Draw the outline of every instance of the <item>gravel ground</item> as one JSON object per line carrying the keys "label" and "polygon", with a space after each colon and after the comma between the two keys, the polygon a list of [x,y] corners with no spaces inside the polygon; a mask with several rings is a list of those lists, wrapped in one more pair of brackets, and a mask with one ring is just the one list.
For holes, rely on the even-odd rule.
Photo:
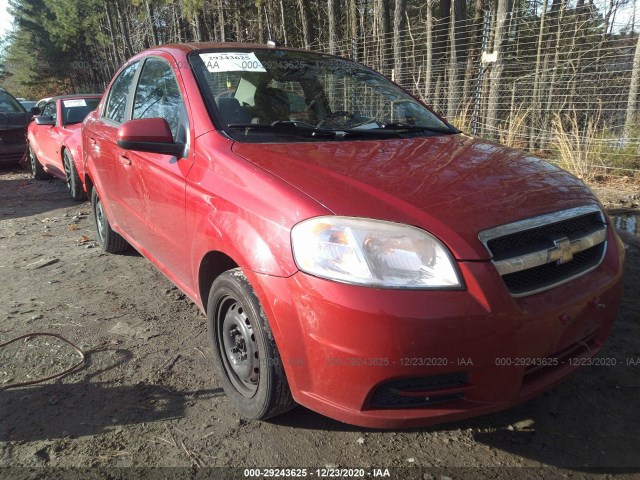
{"label": "gravel ground", "polygon": [[[627,478],[640,478],[640,389],[640,309],[636,298],[640,289],[640,243],[628,234],[625,292],[616,324],[602,357],[616,358],[616,365],[587,367],[555,389],[527,403],[507,411],[465,421],[412,430],[392,431],[367,430],[338,423],[301,407],[268,422],[248,422],[238,417],[225,397],[216,378],[204,318],[197,308],[145,259],[133,251],[120,255],[106,255],[96,245],[89,204],[72,201],[62,181],[34,182],[21,170],[0,169],[0,343],[30,332],[58,333],[85,351],[85,367],[61,379],[0,392],[0,478],[52,478],[64,470],[49,467],[92,467],[83,478],[127,476],[141,478],[153,471],[157,479],[208,472],[208,478],[244,478],[241,470],[201,470],[197,467],[305,467],[311,470],[328,467],[389,468],[392,478],[576,478],[617,475]],[[0,385],[32,380],[66,370],[80,360],[77,351],[56,337],[40,337],[17,341],[0,351]],[[610,208],[634,209],[638,190],[597,189]],[[182,467],[174,470],[150,470],[149,467]],[[145,467],[142,471],[116,467]]]}

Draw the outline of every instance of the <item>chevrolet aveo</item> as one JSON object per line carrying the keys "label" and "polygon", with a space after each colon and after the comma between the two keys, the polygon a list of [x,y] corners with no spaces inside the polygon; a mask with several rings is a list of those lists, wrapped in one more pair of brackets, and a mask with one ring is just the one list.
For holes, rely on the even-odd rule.
{"label": "chevrolet aveo", "polygon": [[228,397],[244,417],[263,420],[300,405],[347,423],[382,428],[424,425],[492,412],[526,400],[557,384],[600,351],[612,327],[621,291],[623,248],[593,192],[573,176],[528,154],[468,136],[453,127],[411,95],[372,70],[341,58],[299,50],[243,44],[187,44],[154,48],[136,55],[119,70],[97,109],[86,118],[82,131],[87,191],[92,201],[99,242],[106,252],[118,252],[132,245],[152,262],[205,312],[220,380]]}

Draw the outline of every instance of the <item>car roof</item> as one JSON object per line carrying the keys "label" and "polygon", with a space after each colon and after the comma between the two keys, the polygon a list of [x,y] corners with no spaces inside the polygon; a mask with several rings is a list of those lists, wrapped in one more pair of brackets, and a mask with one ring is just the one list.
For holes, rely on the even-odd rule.
{"label": "car roof", "polygon": [[[170,44],[161,45],[145,50],[148,51],[155,51],[162,50],[170,53],[172,52],[178,51],[186,54],[192,51],[206,50],[211,49],[243,49],[266,50],[282,50],[311,52],[309,50],[280,46],[272,47],[263,43],[249,43],[227,42],[188,42],[190,43]],[[322,55],[327,55],[320,52],[312,52]]]}
{"label": "car roof", "polygon": [[56,101],[60,99],[65,100],[63,99],[85,98],[98,98],[98,99],[102,97],[102,94],[71,94],[67,95],[64,95],[52,97],[46,101]]}

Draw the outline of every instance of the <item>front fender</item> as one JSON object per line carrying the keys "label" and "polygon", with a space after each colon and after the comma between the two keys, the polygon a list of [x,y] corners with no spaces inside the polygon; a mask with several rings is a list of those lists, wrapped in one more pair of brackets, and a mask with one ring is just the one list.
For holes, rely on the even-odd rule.
{"label": "front fender", "polygon": [[37,138],[34,132],[35,124],[35,122],[32,122],[27,129],[27,141],[37,156],[38,156],[39,152],[39,148],[36,139]]}
{"label": "front fender", "polygon": [[232,143],[215,132],[199,137],[193,166],[188,175],[185,201],[187,236],[189,240],[192,271],[191,284],[199,291],[199,271],[202,260],[210,252],[221,252],[229,257],[244,270],[271,276],[288,277],[297,271],[291,249],[290,228],[303,219],[328,213],[326,209],[302,192],[269,173],[231,152]]}
{"label": "front fender", "polygon": [[[191,251],[191,264],[198,267],[207,253],[214,251],[221,252],[233,259],[241,268],[258,273],[282,277],[292,275],[297,269],[290,256],[278,255],[274,246],[289,242],[289,230],[281,225],[273,224],[267,226],[263,224],[263,235],[256,229],[253,223],[234,212],[217,210],[209,212],[194,229],[195,233]],[[194,285],[198,284],[199,268],[194,268]],[[267,242],[263,236],[265,231],[269,236],[271,243]]]}

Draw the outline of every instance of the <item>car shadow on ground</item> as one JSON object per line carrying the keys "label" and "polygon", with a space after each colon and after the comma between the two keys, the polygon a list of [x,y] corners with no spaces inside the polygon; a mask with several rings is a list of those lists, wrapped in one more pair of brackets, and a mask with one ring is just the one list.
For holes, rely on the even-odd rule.
{"label": "car shadow on ground", "polygon": [[[67,381],[6,390],[0,392],[0,441],[22,441],[27,442],[94,435],[116,431],[122,426],[175,419],[184,416],[188,400],[204,400],[223,395],[221,388],[192,391],[175,391],[160,385],[140,382],[134,385],[121,385],[111,382],[103,382],[91,380],[107,371],[127,363],[131,357],[131,352],[121,349],[111,351],[121,359],[106,368],[99,369],[93,368],[92,355],[98,351],[87,353],[85,366],[82,371],[85,375],[77,381],[69,381],[77,377],[79,372],[67,377]],[[1,412],[13,412],[8,415]]]}

